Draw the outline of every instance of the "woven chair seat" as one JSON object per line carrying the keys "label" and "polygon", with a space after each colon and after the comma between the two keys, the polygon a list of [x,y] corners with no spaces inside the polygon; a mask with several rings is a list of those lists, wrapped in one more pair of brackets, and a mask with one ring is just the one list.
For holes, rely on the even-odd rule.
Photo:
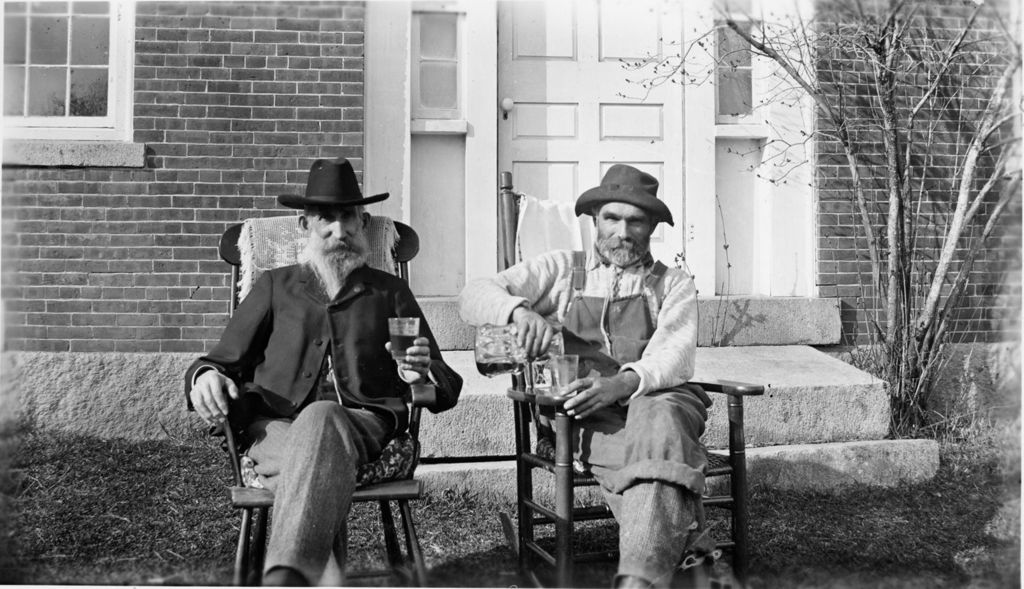
{"label": "woven chair seat", "polygon": [[721,475],[725,473],[725,471],[731,472],[731,467],[728,456],[712,452],[708,452],[707,455],[708,462],[707,469],[709,475],[718,474],[720,473],[715,471],[721,471]]}
{"label": "woven chair seat", "polygon": [[[412,437],[407,433],[402,433],[387,444],[384,448],[380,457],[375,461],[360,466],[357,475],[357,486],[364,486],[379,483],[411,478],[418,461],[416,445]],[[243,482],[246,488],[261,489],[265,488],[255,470],[255,462],[249,457],[243,455],[240,460]]]}
{"label": "woven chair seat", "polygon": [[[731,473],[732,471],[728,456],[712,452],[706,453],[708,463],[706,469],[706,476],[717,476]],[[536,442],[535,447],[535,454],[540,458],[553,462],[555,457],[555,450],[553,440],[546,437],[540,436]],[[574,469],[577,473],[590,476],[588,465],[574,459]]]}

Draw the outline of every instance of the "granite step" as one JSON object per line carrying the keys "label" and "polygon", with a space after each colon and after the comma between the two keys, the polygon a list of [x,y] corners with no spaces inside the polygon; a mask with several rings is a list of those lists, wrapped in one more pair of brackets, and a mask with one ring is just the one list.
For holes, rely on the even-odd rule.
{"label": "granite step", "polygon": [[[711,381],[719,379],[763,384],[767,387],[764,396],[747,398],[745,402],[745,432],[748,446],[768,446],[875,440],[886,437],[889,421],[888,402],[882,381],[809,346],[756,346],[717,348],[698,348],[696,380]],[[436,459],[478,457],[511,456],[514,450],[514,436],[511,404],[504,395],[511,381],[507,375],[489,379],[478,374],[470,351],[447,351],[444,358],[466,379],[458,407],[441,414],[424,414],[421,433],[424,457]],[[727,446],[727,397],[712,394],[714,404],[710,410],[704,441],[711,449]]]}

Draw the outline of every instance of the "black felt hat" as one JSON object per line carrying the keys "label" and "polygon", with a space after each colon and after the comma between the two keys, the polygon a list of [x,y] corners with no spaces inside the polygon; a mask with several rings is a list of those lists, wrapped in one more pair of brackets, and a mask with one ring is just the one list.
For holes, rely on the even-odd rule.
{"label": "black felt hat", "polygon": [[334,160],[315,160],[311,166],[304,196],[296,195],[280,195],[277,201],[285,207],[301,209],[307,206],[348,207],[368,204],[382,201],[388,198],[389,192],[363,198],[351,163],[345,157]]}
{"label": "black felt hat", "polygon": [[600,186],[585,191],[578,199],[575,206],[575,215],[593,214],[599,206],[611,202],[621,202],[633,205],[646,211],[655,223],[664,221],[670,225],[674,225],[670,210],[664,202],[657,198],[659,182],[651,175],[626,164],[615,164],[609,168],[602,179]]}

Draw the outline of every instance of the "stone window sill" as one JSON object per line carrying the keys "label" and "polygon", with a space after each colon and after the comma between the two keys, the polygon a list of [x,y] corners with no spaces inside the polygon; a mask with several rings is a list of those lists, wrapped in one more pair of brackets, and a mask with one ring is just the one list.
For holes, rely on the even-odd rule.
{"label": "stone window sill", "polygon": [[411,134],[438,135],[464,135],[468,134],[468,121],[461,119],[425,119],[420,118],[411,120]]}
{"label": "stone window sill", "polygon": [[140,143],[109,141],[11,140],[7,140],[3,146],[3,166],[61,167],[131,167],[140,168],[145,166],[145,145]]}

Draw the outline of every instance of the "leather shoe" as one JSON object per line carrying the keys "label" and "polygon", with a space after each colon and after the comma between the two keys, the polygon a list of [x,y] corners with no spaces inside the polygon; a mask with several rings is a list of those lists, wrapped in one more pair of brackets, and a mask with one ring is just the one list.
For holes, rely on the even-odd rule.
{"label": "leather shoe", "polygon": [[284,586],[303,587],[310,586],[309,582],[301,573],[294,569],[289,567],[277,566],[266,572],[263,578],[262,586]]}
{"label": "leather shoe", "polygon": [[620,575],[616,577],[614,585],[615,589],[648,589],[652,587],[651,583],[642,577],[631,575]]}

